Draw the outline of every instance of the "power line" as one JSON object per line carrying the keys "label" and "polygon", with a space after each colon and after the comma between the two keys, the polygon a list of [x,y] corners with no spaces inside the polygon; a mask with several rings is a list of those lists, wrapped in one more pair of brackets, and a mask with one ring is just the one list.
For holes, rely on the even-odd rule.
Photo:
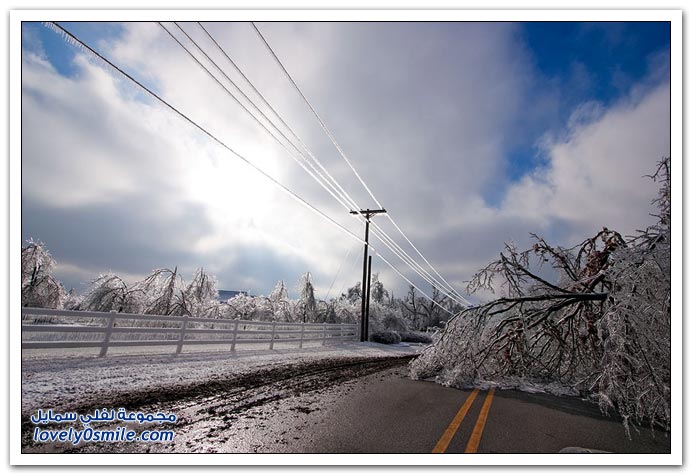
{"label": "power line", "polygon": [[377,256],[381,259],[390,267],[401,277],[417,290],[429,300],[434,304],[443,310],[450,315],[454,315],[452,312],[433,299],[407,278],[386,259],[373,248],[373,250]]}
{"label": "power line", "polygon": [[435,273],[448,287],[452,292],[464,301],[467,305],[471,306],[472,304],[461,295],[436,269],[425,257],[412,242],[389,214],[387,216],[391,222],[399,232],[411,246],[425,262]]}
{"label": "power line", "polygon": [[[333,135],[315,109],[297,84],[272,48],[255,23],[251,22],[252,26],[264,45],[280,67],[290,82],[304,100],[311,112],[315,115],[323,130],[330,139],[335,147],[346,162],[365,189],[379,207],[384,208],[358,173]],[[453,288],[439,273],[413,244],[396,223],[393,218],[389,216],[390,220],[406,240],[442,280],[446,285],[437,285],[445,291],[447,285],[452,290],[450,291],[468,305],[471,304]]]}
{"label": "power line", "polygon": [[[312,166],[305,155],[261,110],[240,88],[225,72],[177,22],[173,22],[188,39],[205,57],[261,115],[302,157],[318,175],[319,179],[302,165],[291,151],[229,90],[219,80],[211,71],[160,22],[159,24],[194,61],[223,88],[262,128],[284,148],[299,165],[343,206],[348,209],[347,203],[358,210],[358,205],[333,177],[329,173],[319,160],[257,89],[208,31],[198,22],[200,26],[237,71],[265,103],[279,120],[300,143],[312,159],[327,175],[331,182]],[[382,243],[415,272],[431,285],[438,288],[449,298],[462,305],[466,304],[454,296],[454,290],[447,288],[433,277],[376,224],[378,230],[385,235],[385,239],[378,237]],[[334,192],[330,191],[320,179],[327,183]],[[339,197],[334,195],[339,193]]]}
{"label": "power line", "polygon": [[359,237],[339,223],[309,203],[304,199],[292,191],[276,179],[257,166],[225,143],[174,106],[116,65],[104,56],[92,48],[86,43],[56,22],[48,22],[47,25],[52,29],[66,36],[74,44],[82,47],[129,80],[135,84],[193,126],[248,165],[254,169],[301,204],[328,221],[361,243],[364,243]]}
{"label": "power line", "polygon": [[[350,266],[348,269],[348,273],[349,275],[356,270],[359,258],[358,253],[355,253]],[[340,297],[343,293],[344,287],[347,285],[348,281],[344,280],[342,283],[341,288],[339,292]]]}
{"label": "power line", "polygon": [[281,116],[260,91],[256,88],[252,82],[244,73],[241,69],[231,58],[224,49],[204,26],[201,22],[197,23],[223,55],[244,80],[281,123],[298,142],[319,167],[341,192],[342,196],[348,199],[354,207],[358,208],[355,202],[333,177],[312,152],[309,148],[296,132],[285,122]]}
{"label": "power line", "polygon": [[[60,34],[70,43],[85,50],[97,58],[104,64],[135,84],[170,110],[200,131],[222,147],[251,167],[297,201],[359,242],[365,244],[363,240],[339,223],[315,207],[236,151],[181,111],[111,61],[68,30],[56,22],[46,22],[45,25],[54,31]],[[408,279],[373,247],[371,246],[374,253],[407,282],[435,304],[451,314],[448,310],[441,306]]]}
{"label": "power line", "polygon": [[328,301],[329,297],[329,296],[334,285],[340,274],[344,264],[345,264],[353,249],[351,246],[350,248],[348,248],[347,252],[344,256],[333,279],[327,292],[325,297],[325,301]]}
{"label": "power line", "polygon": [[[375,223],[374,227],[386,236],[380,241],[387,247],[415,272],[431,285],[438,288],[447,296],[451,299],[462,305],[469,305],[468,301],[459,295],[450,284],[442,279],[444,283],[439,281],[431,275],[420,265],[400,246]],[[317,118],[323,129],[342,156],[347,162],[362,184],[379,205],[379,201],[374,196],[348,159],[334,137],[331,133],[307,98],[300,89],[260,31],[254,23],[252,23],[255,30],[269,51],[281,68],[286,76],[299,93],[310,109]],[[361,209],[345,191],[345,198],[350,200],[355,209]],[[318,159],[305,147],[313,159],[324,169]],[[403,234],[402,230],[397,226],[395,227]],[[251,83],[244,74],[243,76],[247,81]],[[329,175],[334,181],[338,186],[338,182]],[[429,266],[433,266],[425,259]],[[393,244],[398,250],[392,248]],[[421,253],[413,246],[419,254]],[[404,237],[410,242],[410,240],[405,236]],[[224,56],[228,56],[224,51]],[[275,114],[277,112],[272,108]],[[391,218],[389,219],[395,224]],[[214,41],[219,47],[218,43]]]}
{"label": "power line", "polygon": [[367,185],[362,179],[345,154],[328,128],[310,102],[294,80],[260,31],[253,21],[251,23],[254,29],[261,40],[283,71],[291,83],[301,96],[319,122],[323,130],[328,136],[350,168],[373,199],[379,208],[384,208],[375,197]]}
{"label": "power line", "polygon": [[451,299],[462,305],[468,304],[462,297],[458,296],[454,290],[446,286],[433,276],[414,259],[392,238],[380,227],[377,223],[373,222],[373,234],[398,257],[411,268],[428,283],[440,290]]}
{"label": "power line", "polygon": [[[261,126],[264,131],[277,141],[289,154],[293,160],[297,163],[316,181],[341,204],[344,208],[348,209],[348,206],[330,190],[317,179],[311,171],[306,169],[299,159],[295,156],[293,152],[266,127],[231,91],[174,35],[173,35],[161,22],[157,22],[161,27],[196,63],[200,67],[249,115]],[[276,129],[279,134],[295,148],[295,146],[262,112],[223,71],[181,27],[174,22],[195,46],[226,78],[247,101],[254,106],[266,121]],[[308,163],[318,175],[320,173],[316,170]]]}

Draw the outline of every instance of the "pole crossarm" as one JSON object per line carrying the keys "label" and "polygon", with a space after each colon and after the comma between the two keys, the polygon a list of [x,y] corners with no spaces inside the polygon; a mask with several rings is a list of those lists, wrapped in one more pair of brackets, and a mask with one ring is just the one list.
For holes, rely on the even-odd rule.
{"label": "pole crossarm", "polygon": [[386,209],[378,209],[374,210],[368,209],[364,209],[366,210],[362,210],[354,211],[355,210],[350,211],[350,214],[354,214],[355,215],[359,214],[363,215],[369,220],[371,216],[378,214],[382,214],[387,212]]}

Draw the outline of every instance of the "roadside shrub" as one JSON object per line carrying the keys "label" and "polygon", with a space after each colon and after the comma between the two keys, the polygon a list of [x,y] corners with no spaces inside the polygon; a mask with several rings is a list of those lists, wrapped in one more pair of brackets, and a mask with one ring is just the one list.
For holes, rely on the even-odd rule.
{"label": "roadside shrub", "polygon": [[422,333],[414,332],[399,332],[401,339],[401,341],[406,342],[428,344],[432,344],[432,338],[428,335]]}
{"label": "roadside shrub", "polygon": [[388,314],[382,319],[382,323],[385,329],[389,331],[401,333],[402,331],[406,331],[406,325],[402,319],[398,315],[392,314]]}
{"label": "roadside shrub", "polygon": [[401,342],[401,336],[397,332],[389,331],[383,331],[379,332],[371,333],[370,341],[385,344],[397,344]]}

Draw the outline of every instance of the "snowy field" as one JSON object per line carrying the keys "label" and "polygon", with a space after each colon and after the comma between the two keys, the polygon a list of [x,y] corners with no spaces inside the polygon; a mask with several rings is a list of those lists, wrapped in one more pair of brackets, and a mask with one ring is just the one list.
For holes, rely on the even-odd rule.
{"label": "snowy field", "polygon": [[248,374],[261,370],[340,358],[393,358],[417,353],[422,346],[405,344],[395,345],[350,342],[339,345],[310,347],[302,349],[246,350],[233,354],[227,351],[213,351],[187,353],[176,356],[169,354],[115,354],[102,358],[82,354],[24,350],[22,357],[22,412],[25,417],[40,408],[60,410],[89,406],[100,407],[104,400],[113,401],[131,394],[156,390],[188,387]]}

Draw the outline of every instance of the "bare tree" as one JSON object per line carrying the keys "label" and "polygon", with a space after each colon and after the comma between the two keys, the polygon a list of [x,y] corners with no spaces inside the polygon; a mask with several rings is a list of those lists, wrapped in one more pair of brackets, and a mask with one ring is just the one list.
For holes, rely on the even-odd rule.
{"label": "bare tree", "polygon": [[416,290],[414,286],[410,284],[408,292],[405,298],[402,302],[402,306],[407,313],[406,317],[410,320],[414,328],[417,330],[421,329],[421,323],[419,317],[421,312],[420,307],[420,302],[419,298],[416,294]]}
{"label": "bare tree", "polygon": [[419,306],[425,320],[424,326],[429,327],[427,326],[439,327],[444,320],[443,319],[447,314],[443,309],[447,304],[447,298],[443,296],[437,287],[432,285],[431,299],[422,299]]}

